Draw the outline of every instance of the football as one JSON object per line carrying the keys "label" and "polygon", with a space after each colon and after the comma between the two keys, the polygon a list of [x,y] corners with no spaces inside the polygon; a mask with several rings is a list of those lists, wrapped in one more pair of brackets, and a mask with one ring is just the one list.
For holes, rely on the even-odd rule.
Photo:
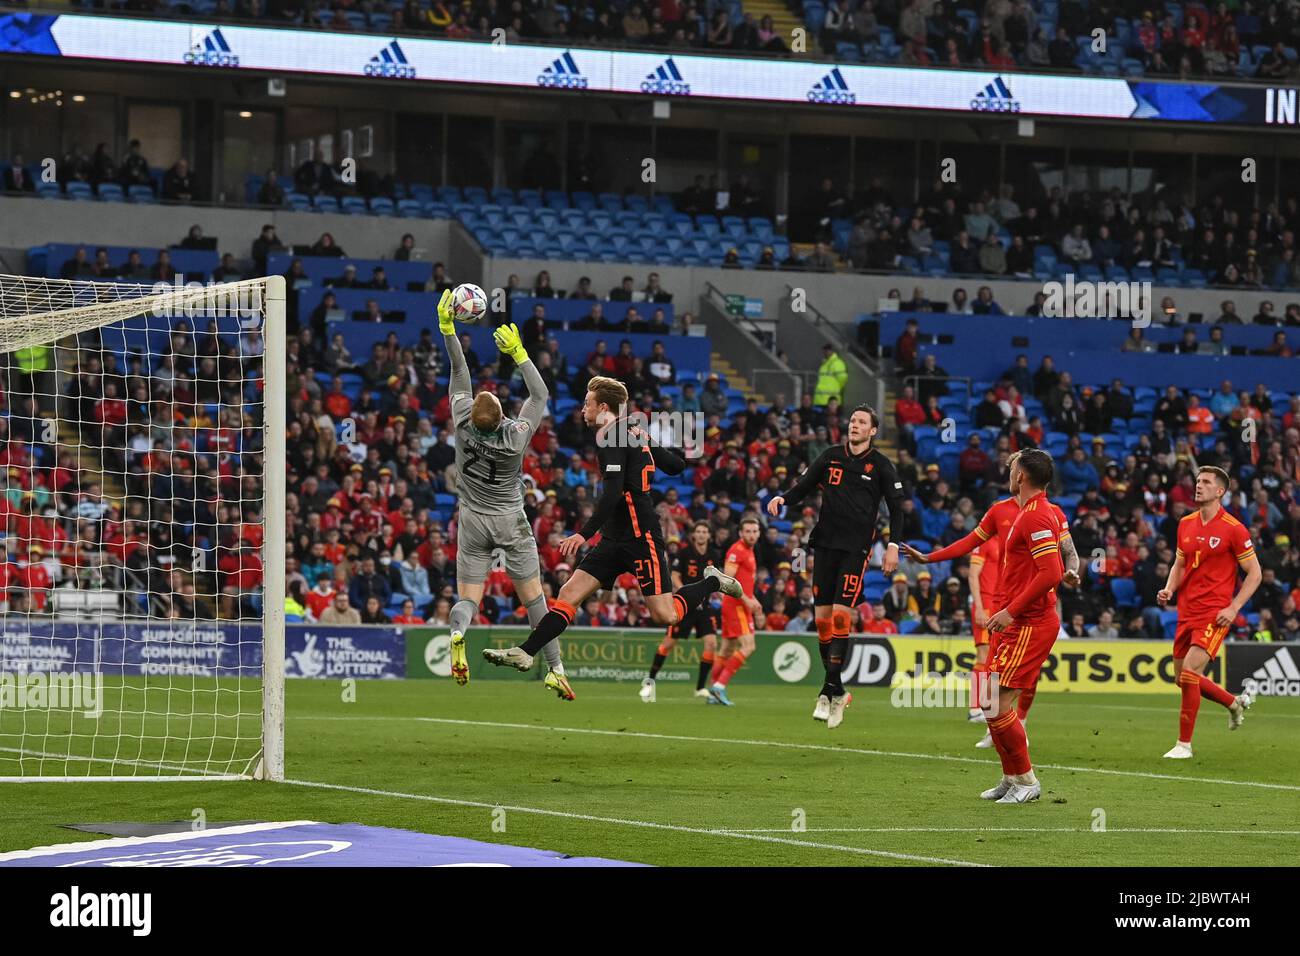
{"label": "football", "polygon": [[458,286],[453,290],[452,310],[457,321],[468,323],[476,322],[487,312],[488,306],[487,298],[483,289],[474,284],[466,283]]}

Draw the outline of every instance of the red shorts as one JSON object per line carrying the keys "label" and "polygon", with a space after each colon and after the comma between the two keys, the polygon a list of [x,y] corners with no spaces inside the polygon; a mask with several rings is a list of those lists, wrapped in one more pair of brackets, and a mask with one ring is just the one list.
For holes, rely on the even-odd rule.
{"label": "red shorts", "polygon": [[721,615],[722,630],[720,635],[725,639],[733,639],[753,633],[751,616],[749,609],[744,602],[724,596],[722,600]]}
{"label": "red shorts", "polygon": [[1061,623],[1054,617],[1050,620],[1031,625],[1021,626],[1013,625],[1000,633],[995,648],[991,646],[990,657],[991,669],[999,673],[999,686],[1017,689],[1029,689],[1036,684],[1043,664],[1049,655],[1059,633]]}
{"label": "red shorts", "polygon": [[1211,659],[1216,658],[1220,648],[1231,626],[1218,627],[1211,618],[1209,622],[1188,623],[1178,622],[1175,635],[1173,657],[1177,659],[1184,659],[1192,646],[1198,646],[1205,650]]}

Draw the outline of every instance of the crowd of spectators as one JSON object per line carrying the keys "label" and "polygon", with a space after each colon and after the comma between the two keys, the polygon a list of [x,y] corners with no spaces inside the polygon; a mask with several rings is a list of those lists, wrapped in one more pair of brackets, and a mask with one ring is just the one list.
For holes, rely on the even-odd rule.
{"label": "crowd of spectators", "polygon": [[[142,151],[142,143],[134,138],[128,145],[128,153],[119,160],[114,158],[107,143],[101,141],[89,155],[80,143],[74,143],[69,151],[53,169],[55,180],[66,193],[71,183],[84,184],[97,194],[105,194],[100,188],[106,184],[120,188],[124,194],[135,188],[147,190],[148,194],[170,201],[185,203],[206,199],[199,189],[188,159],[182,156],[157,177]],[[37,178],[30,173],[23,153],[15,153],[3,175],[3,190],[10,192],[37,192]]]}
{"label": "crowd of spectators", "polygon": [[1194,202],[1165,192],[1131,201],[1120,189],[1067,191],[1055,185],[1038,200],[1018,198],[1009,183],[965,195],[954,185],[937,182],[916,206],[896,200],[880,177],[851,197],[830,178],[823,178],[806,198],[804,221],[792,224],[807,238],[827,243],[834,239],[840,256],[851,268],[890,271],[937,256],[948,274],[1033,279],[1044,260],[1072,267],[1072,272],[1093,266],[1103,274],[1118,266],[1127,276],[1137,270],[1186,273],[1217,287],[1300,289],[1295,230],[1300,223],[1300,201],[1294,195],[1253,208],[1235,208],[1216,192]]}

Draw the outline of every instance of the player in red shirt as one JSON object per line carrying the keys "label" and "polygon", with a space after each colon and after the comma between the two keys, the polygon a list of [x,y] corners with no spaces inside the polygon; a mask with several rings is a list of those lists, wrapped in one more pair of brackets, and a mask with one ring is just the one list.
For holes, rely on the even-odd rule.
{"label": "player in red shirt", "polygon": [[[971,617],[977,668],[986,668],[989,655],[990,634],[987,628],[987,620],[999,606],[997,602],[1002,552],[1001,536],[993,536],[976,548],[970,559]],[[984,721],[983,710],[972,706],[968,718],[973,722]]]}
{"label": "player in red shirt", "polygon": [[741,520],[738,540],[727,550],[723,574],[736,578],[745,594],[742,600],[723,595],[721,611],[722,631],[722,646],[715,659],[710,677],[709,702],[732,706],[727,693],[727,684],[755,648],[754,630],[750,616],[762,614],[761,605],[753,596],[756,571],[756,561],[754,546],[760,535],[760,526],[757,519],[750,517]]}
{"label": "player in red shirt", "polygon": [[[987,628],[987,622],[997,608],[1005,606],[1006,591],[1002,586],[1003,564],[1008,534],[1021,508],[1016,492],[1017,485],[1011,484],[1012,497],[997,501],[987,510],[976,529],[962,539],[927,555],[904,543],[903,548],[911,560],[921,563],[949,560],[975,551],[984,557],[980,575],[972,575],[972,592],[980,590],[978,606],[972,612],[977,652],[976,674],[989,669],[987,661],[996,660],[999,634]],[[1057,542],[1064,567],[1062,583],[1070,587],[1078,586],[1080,561],[1070,533],[1068,520],[1059,506],[1049,503],[1057,522]],[[1018,695],[1016,706],[1022,725],[1026,719],[1036,693],[1036,683]],[[991,731],[975,745],[981,749],[994,747]],[[1020,452],[1009,457],[1008,463],[1013,475]],[[981,631],[988,644],[981,661]],[[995,550],[996,558],[984,553],[986,548]],[[977,565],[972,558],[972,570]]]}
{"label": "player in red shirt", "polygon": [[1010,487],[1022,507],[1007,534],[1002,564],[1001,597],[1006,605],[988,620],[987,629],[1000,635],[994,656],[993,671],[999,676],[997,716],[988,720],[989,732],[1003,764],[1003,779],[998,785],[981,793],[982,798],[1008,804],[1026,803],[1041,797],[1041,786],[1033,772],[1024,726],[1017,709],[1017,698],[1026,690],[1033,688],[1061,629],[1056,606],[1056,589],[1064,579],[1059,540],[1061,528],[1060,512],[1047,498],[1044,489],[1050,485],[1055,470],[1051,456],[1038,448],[1022,451],[1011,468]]}
{"label": "player in red shirt", "polygon": [[[1235,696],[1205,675],[1206,666],[1214,659],[1233,621],[1259,585],[1262,574],[1247,528],[1222,507],[1221,500],[1229,486],[1229,475],[1218,467],[1204,466],[1197,470],[1194,499],[1199,508],[1182,518],[1177,529],[1176,556],[1165,587],[1157,594],[1157,602],[1164,607],[1180,589],[1173,654],[1176,677],[1181,690],[1180,728],[1178,742],[1164,757],[1183,760],[1192,757],[1191,741],[1201,697],[1206,697],[1230,709],[1229,730],[1238,729],[1254,699],[1249,690]],[[1246,579],[1234,597],[1238,565],[1246,572]]]}

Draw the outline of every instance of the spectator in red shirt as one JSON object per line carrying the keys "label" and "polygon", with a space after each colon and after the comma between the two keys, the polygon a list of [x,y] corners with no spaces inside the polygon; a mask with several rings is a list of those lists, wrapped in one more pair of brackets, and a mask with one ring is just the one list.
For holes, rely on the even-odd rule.
{"label": "spectator in red shirt", "polygon": [[27,607],[36,611],[42,611],[46,608],[53,579],[50,571],[44,562],[46,550],[41,544],[33,544],[29,547],[27,560],[19,564],[15,582],[27,593]]}
{"label": "spectator in red shirt", "polygon": [[315,586],[305,595],[305,602],[312,620],[318,621],[322,613],[332,602],[337,592],[331,584],[328,574],[320,574],[317,579]]}
{"label": "spectator in red shirt", "polygon": [[863,619],[863,629],[865,633],[880,634],[898,634],[897,624],[886,616],[883,605],[862,604],[859,609]]}
{"label": "spectator in red shirt", "polygon": [[959,457],[959,473],[960,483],[963,493],[970,494],[976,490],[980,481],[987,476],[992,465],[991,459],[981,446],[981,436],[977,433],[972,433],[968,439],[968,444]]}
{"label": "spectator in red shirt", "polygon": [[773,631],[784,631],[790,619],[786,612],[787,606],[786,598],[779,594],[773,597],[771,605],[772,609],[766,616],[766,629]]}
{"label": "spectator in red shirt", "polygon": [[905,374],[912,374],[916,372],[916,363],[919,340],[918,332],[919,326],[915,319],[910,319],[906,321],[905,330],[896,341],[894,348],[895,363],[900,373]]}
{"label": "spectator in red shirt", "polygon": [[324,408],[336,423],[351,416],[353,407],[351,399],[344,392],[341,378],[335,377],[332,382],[331,390],[324,398]]}

